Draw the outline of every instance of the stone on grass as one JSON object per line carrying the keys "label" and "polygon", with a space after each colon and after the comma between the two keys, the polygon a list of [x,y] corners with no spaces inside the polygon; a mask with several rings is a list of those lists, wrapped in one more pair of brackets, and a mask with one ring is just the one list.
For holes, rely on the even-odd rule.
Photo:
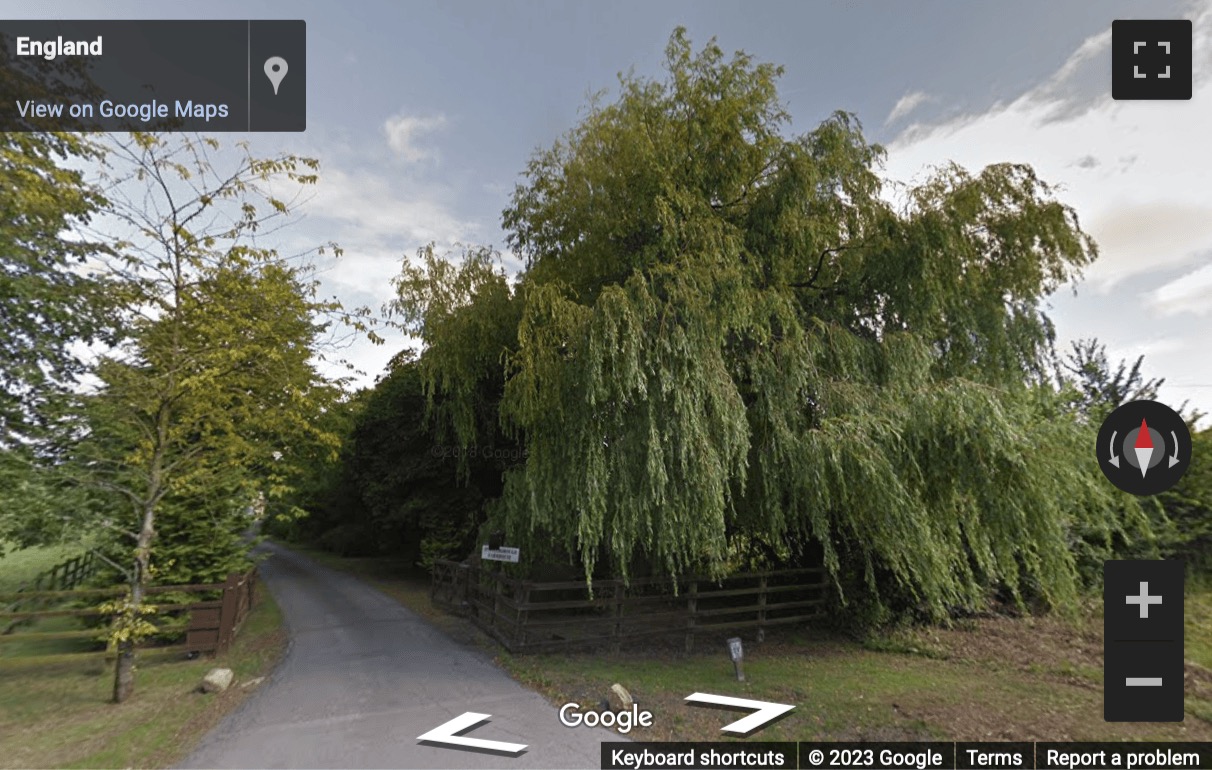
{"label": "stone on grass", "polygon": [[232,683],[234,676],[232,669],[220,668],[214,668],[209,671],[204,678],[200,686],[201,691],[207,693],[219,693],[225,691]]}
{"label": "stone on grass", "polygon": [[613,710],[618,711],[625,711],[631,709],[634,701],[631,695],[621,684],[616,683],[611,686],[608,696],[609,702]]}

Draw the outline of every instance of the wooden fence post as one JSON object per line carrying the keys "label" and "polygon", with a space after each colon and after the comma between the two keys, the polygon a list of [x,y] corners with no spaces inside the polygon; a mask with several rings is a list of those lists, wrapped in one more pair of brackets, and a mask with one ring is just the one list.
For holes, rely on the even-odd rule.
{"label": "wooden fence post", "polygon": [[622,620],[623,610],[624,588],[621,580],[615,587],[614,603],[613,610],[614,620],[612,632],[612,651],[617,654],[620,650],[620,644],[622,636]]}
{"label": "wooden fence post", "polygon": [[531,588],[528,582],[520,587],[520,597],[521,607],[518,614],[519,623],[518,634],[518,639],[519,649],[524,648],[526,644],[526,628],[528,623],[531,592]]}
{"label": "wooden fence post", "polygon": [[698,590],[697,581],[691,581],[688,599],[688,606],[687,629],[685,641],[685,647],[688,654],[693,651],[694,643],[694,631],[696,623],[697,607],[697,598]]}
{"label": "wooden fence post", "polygon": [[223,590],[220,614],[217,652],[224,652],[230,643],[235,628],[239,603],[240,573],[229,573]]}
{"label": "wooden fence post", "polygon": [[521,583],[516,583],[511,587],[513,588],[512,595],[513,611],[511,614],[511,622],[510,637],[512,644],[517,645],[522,636],[521,632],[522,626],[521,619],[522,587]]}
{"label": "wooden fence post", "polygon": [[768,584],[766,575],[762,575],[760,579],[760,584],[757,638],[758,642],[764,642],[766,620],[767,618],[765,607],[767,603],[767,592]]}
{"label": "wooden fence post", "polygon": [[498,577],[493,570],[489,569],[486,573],[492,582],[493,601],[492,604],[492,614],[490,620],[491,627],[495,629],[497,624],[497,619],[499,611],[500,595],[502,589],[502,585]]}

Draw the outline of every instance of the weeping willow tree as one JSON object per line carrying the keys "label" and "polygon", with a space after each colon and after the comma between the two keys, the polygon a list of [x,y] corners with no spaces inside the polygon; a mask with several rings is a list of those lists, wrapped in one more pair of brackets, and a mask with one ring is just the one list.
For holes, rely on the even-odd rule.
{"label": "weeping willow tree", "polygon": [[[511,248],[526,264],[512,284],[484,251],[471,252],[456,266],[428,252],[399,278],[397,309],[427,346],[422,358],[431,391],[443,393],[446,422],[470,442],[486,411],[526,447],[526,462],[510,471],[489,527],[504,529],[524,553],[549,554],[560,544],[592,575],[600,562],[625,575],[638,560],[671,574],[728,569],[730,549],[742,541],[785,554],[814,542],[834,576],[858,575],[875,591],[893,591],[935,611],[978,603],[992,586],[1064,604],[1075,595],[1074,537],[1120,533],[1132,508],[1112,498],[1090,459],[1088,430],[1066,413],[1045,380],[1054,331],[1040,307],[1043,297],[1076,278],[1097,254],[1074,214],[1027,165],[998,164],[975,174],[947,165],[922,184],[888,197],[879,173],[883,150],[865,140],[854,117],[836,113],[811,132],[791,138],[775,85],[782,70],[739,53],[729,60],[713,42],[696,54],[680,29],[667,46],[668,77],[660,82],[623,76],[617,101],[593,103],[578,127],[532,159],[503,216]],[[501,383],[497,402],[482,395],[493,382]]]}

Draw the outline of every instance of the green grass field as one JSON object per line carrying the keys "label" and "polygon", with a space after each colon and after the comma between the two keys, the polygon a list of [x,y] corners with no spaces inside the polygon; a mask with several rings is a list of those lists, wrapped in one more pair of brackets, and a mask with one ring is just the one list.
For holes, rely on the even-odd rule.
{"label": "green grass field", "polygon": [[25,583],[31,580],[39,573],[49,570],[56,564],[81,553],[85,550],[85,546],[78,543],[66,543],[61,545],[14,550],[11,543],[3,543],[3,554],[0,558],[0,593],[16,591]]}
{"label": "green grass field", "polygon": [[[0,640],[0,661],[8,662],[16,658],[27,658],[68,653],[86,652],[97,648],[92,639],[50,639],[24,638],[25,634],[79,631],[85,628],[77,619],[69,617],[58,617],[41,619],[21,625],[12,636]],[[68,559],[83,554],[88,546],[80,543],[12,550],[11,544],[5,543],[4,554],[0,559],[0,593],[14,591],[33,580],[37,575]],[[7,607],[10,600],[0,600],[0,607]],[[0,620],[0,632],[9,625]]]}
{"label": "green grass field", "polygon": [[772,632],[761,645],[745,633],[747,682],[737,682],[722,637],[698,639],[695,654],[686,655],[674,645],[649,645],[612,654],[603,652],[511,655],[502,651],[468,623],[430,606],[426,579],[388,559],[346,559],[307,548],[301,549],[324,564],[361,576],[460,640],[494,650],[498,662],[518,680],[545,694],[555,705],[570,702],[596,708],[616,681],[627,687],[639,705],[657,715],[652,729],[633,730],[629,737],[639,740],[715,740],[725,738],[719,727],[743,714],[689,706],[682,700],[694,690],[797,705],[795,712],[760,733],[763,740],[914,740],[934,738],[977,741],[1030,740],[1212,740],[1212,587],[1195,587],[1188,598],[1186,648],[1188,661],[1187,718],[1182,724],[1112,724],[1102,720],[1102,619],[1097,602],[1092,601],[1079,619],[994,617],[959,623],[951,629],[925,628],[857,641],[805,630]]}
{"label": "green grass field", "polygon": [[[138,663],[135,694],[120,706],[111,703],[113,667],[100,661],[71,662],[33,667],[11,667],[0,661],[0,768],[88,768],[169,767],[181,759],[203,734],[255,690],[239,685],[269,672],[286,647],[280,613],[269,592],[264,590],[231,649],[222,657]],[[234,669],[237,683],[225,693],[209,696],[194,692],[206,671],[218,665]]]}

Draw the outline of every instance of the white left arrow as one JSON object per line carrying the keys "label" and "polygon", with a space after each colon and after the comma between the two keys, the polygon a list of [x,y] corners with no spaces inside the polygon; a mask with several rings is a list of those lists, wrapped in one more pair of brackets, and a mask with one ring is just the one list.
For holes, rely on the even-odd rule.
{"label": "white left arrow", "polygon": [[454,746],[517,754],[526,749],[528,745],[464,737],[457,734],[475,726],[489,719],[491,715],[472,712],[467,712],[419,736],[416,740]]}
{"label": "white left arrow", "polygon": [[695,693],[685,698],[687,701],[746,709],[756,709],[755,713],[749,715],[737,721],[724,726],[721,731],[742,734],[749,734],[778,717],[794,709],[794,705],[789,705],[702,693]]}

